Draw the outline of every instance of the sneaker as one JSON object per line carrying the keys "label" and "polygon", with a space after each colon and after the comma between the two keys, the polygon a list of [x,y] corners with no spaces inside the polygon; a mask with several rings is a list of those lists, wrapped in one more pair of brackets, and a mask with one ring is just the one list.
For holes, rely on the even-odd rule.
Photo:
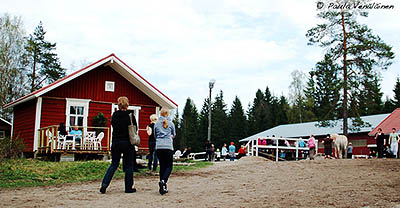
{"label": "sneaker", "polygon": [[108,187],[102,186],[100,189],[100,193],[105,194],[106,192],[106,188]]}
{"label": "sneaker", "polygon": [[125,193],[135,193],[136,191],[136,189],[135,188],[131,188],[133,189],[125,190]]}
{"label": "sneaker", "polygon": [[166,193],[165,190],[165,183],[163,180],[159,182],[159,192],[162,196],[163,195]]}
{"label": "sneaker", "polygon": [[167,193],[168,193],[167,185],[168,184],[164,183],[164,187],[162,188],[164,188],[164,192]]}

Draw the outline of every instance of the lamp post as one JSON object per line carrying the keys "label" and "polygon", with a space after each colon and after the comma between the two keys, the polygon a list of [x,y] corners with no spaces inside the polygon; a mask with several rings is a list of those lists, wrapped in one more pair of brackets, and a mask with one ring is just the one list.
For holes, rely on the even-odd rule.
{"label": "lamp post", "polygon": [[212,89],[214,85],[216,80],[215,79],[211,79],[209,83],[209,107],[208,105],[209,109],[208,128],[208,140],[210,143],[211,139],[211,95]]}

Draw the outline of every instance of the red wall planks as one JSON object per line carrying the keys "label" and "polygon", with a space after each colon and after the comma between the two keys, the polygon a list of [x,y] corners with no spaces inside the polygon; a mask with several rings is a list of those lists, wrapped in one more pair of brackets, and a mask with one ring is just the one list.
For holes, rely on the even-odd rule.
{"label": "red wall planks", "polygon": [[[117,98],[121,96],[126,96],[129,100],[131,105],[143,105],[158,106],[158,104],[146,95],[109,66],[105,67],[101,66],[93,70],[49,92],[45,96],[55,97],[89,99],[93,101],[97,101],[110,102],[116,103]],[[105,81],[111,81],[115,82],[115,92],[105,92]]]}
{"label": "red wall planks", "polygon": [[35,99],[30,101],[26,102],[14,107],[13,136],[18,136],[23,139],[25,147],[24,152],[32,152],[33,150],[33,143],[34,133],[35,121],[36,107],[36,103],[37,99]]}

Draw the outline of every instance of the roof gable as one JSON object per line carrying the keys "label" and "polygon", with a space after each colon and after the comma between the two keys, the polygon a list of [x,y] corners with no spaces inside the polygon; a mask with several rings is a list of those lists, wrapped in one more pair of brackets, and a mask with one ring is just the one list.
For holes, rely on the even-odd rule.
{"label": "roof gable", "polygon": [[178,105],[169,98],[150,83],[140,75],[121,60],[113,54],[110,55],[98,61],[71,74],[49,85],[44,87],[21,98],[4,106],[5,108],[12,107],[19,104],[38,97],[84,74],[102,65],[106,65],[111,67],[120,74],[131,83],[161,106],[165,106],[171,109],[175,109]]}
{"label": "roof gable", "polygon": [[400,128],[400,108],[397,108],[388,116],[381,122],[367,135],[372,136],[374,136],[377,132],[378,129],[381,128],[383,133],[385,134],[389,134],[392,132],[392,128],[396,128],[399,132]]}

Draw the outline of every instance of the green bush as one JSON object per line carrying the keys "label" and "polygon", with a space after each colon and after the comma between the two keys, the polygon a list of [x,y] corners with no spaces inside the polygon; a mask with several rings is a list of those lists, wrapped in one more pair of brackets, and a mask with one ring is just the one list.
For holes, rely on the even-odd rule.
{"label": "green bush", "polygon": [[[99,113],[95,116],[92,119],[92,125],[95,127],[106,127],[107,121],[108,121],[106,117],[105,117],[103,113],[99,112],[101,113]],[[96,134],[101,133],[99,132],[103,132],[103,129],[96,129]]]}
{"label": "green bush", "polygon": [[17,158],[21,157],[22,153],[24,148],[23,139],[19,137],[15,137],[13,140],[12,137],[5,137],[4,139],[0,139],[0,160],[7,158],[11,159],[12,158]]}

